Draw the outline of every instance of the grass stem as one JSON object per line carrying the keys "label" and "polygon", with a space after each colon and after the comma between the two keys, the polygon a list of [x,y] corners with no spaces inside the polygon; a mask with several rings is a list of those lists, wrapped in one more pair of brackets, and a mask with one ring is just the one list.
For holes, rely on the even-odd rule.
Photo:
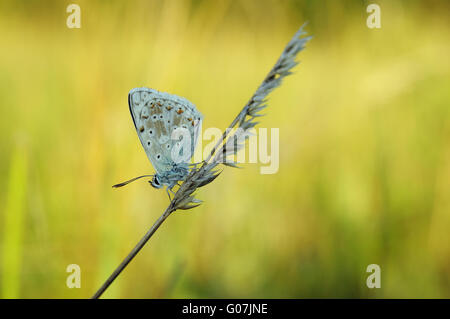
{"label": "grass stem", "polygon": [[138,253],[144,246],[162,224],[173,211],[172,205],[170,205],[160,217],[159,217],[148,231],[121,263],[114,271],[104,283],[93,296],[91,299],[98,299],[114,281],[125,268]]}

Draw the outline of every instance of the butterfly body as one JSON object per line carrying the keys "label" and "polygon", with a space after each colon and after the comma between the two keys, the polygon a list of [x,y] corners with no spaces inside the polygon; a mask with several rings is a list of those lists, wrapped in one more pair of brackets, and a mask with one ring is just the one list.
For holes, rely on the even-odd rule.
{"label": "butterfly body", "polygon": [[195,148],[203,117],[193,104],[186,99],[175,95],[148,88],[135,88],[130,91],[128,97],[129,109],[139,138],[144,149],[156,172],[151,182],[152,187],[159,188],[166,186],[170,190],[180,181],[184,181],[189,172],[189,162]]}

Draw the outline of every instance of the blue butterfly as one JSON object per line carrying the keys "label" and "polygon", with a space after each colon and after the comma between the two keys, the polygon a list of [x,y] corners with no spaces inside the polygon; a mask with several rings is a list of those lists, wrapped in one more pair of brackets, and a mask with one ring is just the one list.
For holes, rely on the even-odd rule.
{"label": "blue butterfly", "polygon": [[134,88],[129,92],[128,101],[130,111],[138,136],[145,151],[156,172],[154,175],[143,175],[113,186],[120,187],[143,177],[153,177],[149,184],[158,189],[166,186],[168,191],[186,178],[189,172],[189,163],[194,151],[201,128],[203,117],[193,104],[184,98],[148,88]]}

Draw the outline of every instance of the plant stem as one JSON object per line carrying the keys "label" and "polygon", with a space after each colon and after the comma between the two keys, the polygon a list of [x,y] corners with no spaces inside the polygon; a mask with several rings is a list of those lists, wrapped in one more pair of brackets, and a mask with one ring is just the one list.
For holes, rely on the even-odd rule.
{"label": "plant stem", "polygon": [[[178,209],[191,209],[198,206],[201,201],[196,200],[192,194],[198,187],[202,187],[214,180],[219,175],[212,171],[218,162],[213,161],[209,163],[221,144],[225,143],[230,130],[225,131],[206,159],[198,171],[196,168],[189,174],[175,194],[166,210],[158,219],[135,247],[116,269],[97,292],[93,295],[92,299],[98,299],[142,248],[171,213]],[[301,38],[304,33],[302,25],[283,51],[279,59],[243,109],[237,115],[228,128],[231,129],[240,121],[239,127],[243,124],[247,124],[247,128],[252,127],[258,123],[249,122],[245,123],[245,119],[248,115],[252,119],[259,115],[253,114],[264,108],[265,99],[268,94],[281,84],[281,79],[287,75],[291,74],[290,70],[296,65],[295,58],[298,53],[303,49],[305,44],[311,37]],[[136,179],[138,178],[119,184],[113,186],[120,187]]]}
{"label": "plant stem", "polygon": [[128,255],[109,277],[93,296],[91,299],[98,299],[113,282],[129,263],[137,254],[143,247],[161,225],[174,210],[171,203],[162,215],[157,219],[153,225]]}

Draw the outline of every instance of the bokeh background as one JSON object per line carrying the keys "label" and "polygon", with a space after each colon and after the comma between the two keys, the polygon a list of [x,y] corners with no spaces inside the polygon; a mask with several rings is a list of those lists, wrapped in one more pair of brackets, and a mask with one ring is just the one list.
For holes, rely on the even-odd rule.
{"label": "bokeh background", "polygon": [[[146,86],[187,97],[205,114],[204,127],[225,128],[249,98],[300,25],[309,20],[306,30],[315,37],[300,55],[301,64],[271,96],[270,106],[259,127],[280,128],[280,168],[276,175],[260,175],[260,164],[246,164],[243,169],[226,168],[218,180],[197,192],[204,204],[193,210],[173,214],[105,294],[105,298],[220,298],[224,297],[287,298],[313,297],[388,298],[450,298],[450,131],[449,6],[447,1],[374,1],[381,6],[381,30],[366,27],[368,1],[230,1],[75,1],[81,8],[81,29],[66,28],[68,1],[4,1],[0,5],[0,298],[86,298],[91,296],[169,204],[165,192],[152,189],[144,180],[114,191],[110,185],[153,170],[137,138],[127,106],[127,92],[134,87]],[[373,263],[381,266],[381,289],[366,288],[366,266]],[[81,289],[66,288],[66,266],[75,263],[81,266]]]}

